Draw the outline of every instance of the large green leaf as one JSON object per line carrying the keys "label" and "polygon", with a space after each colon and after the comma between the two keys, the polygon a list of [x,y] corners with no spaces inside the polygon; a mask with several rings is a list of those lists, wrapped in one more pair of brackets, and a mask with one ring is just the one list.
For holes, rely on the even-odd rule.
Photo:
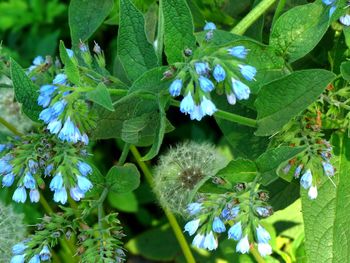
{"label": "large green leaf", "polygon": [[140,174],[138,170],[134,164],[128,163],[123,166],[113,166],[109,171],[106,176],[106,183],[109,188],[110,191],[116,193],[126,193],[134,190],[139,186],[140,182]]}
{"label": "large green leaf", "polygon": [[285,59],[292,62],[304,56],[314,48],[321,39],[327,30],[329,18],[328,13],[320,2],[295,7],[282,15],[276,22],[270,36],[270,45],[278,50]]}
{"label": "large green leaf", "polygon": [[350,256],[350,219],[349,215],[350,203],[350,141],[346,133],[333,135],[332,141],[334,148],[334,152],[333,163],[337,171],[335,177],[331,179],[335,181],[336,187],[334,187],[329,179],[325,177],[321,171],[320,175],[321,179],[318,185],[318,196],[316,200],[310,200],[307,195],[307,191],[301,189],[302,201],[302,206],[305,228],[305,242],[306,252],[309,262],[328,263],[349,262]]}
{"label": "large green leaf", "polygon": [[169,64],[172,64],[176,62],[180,62],[184,60],[184,51],[186,48],[195,49],[196,40],[193,33],[194,31],[194,27],[191,13],[187,4],[185,0],[160,0],[160,6],[164,21],[164,39],[165,51]]}
{"label": "large green leaf", "polygon": [[15,95],[17,101],[22,104],[22,110],[28,117],[34,121],[38,121],[39,114],[43,109],[37,104],[37,100],[39,93],[39,89],[29,78],[21,67],[15,60],[11,59],[11,77],[13,84]]}
{"label": "large green leaf", "polygon": [[257,174],[257,169],[255,163],[252,161],[247,159],[243,159],[239,159],[233,160],[229,162],[227,166],[220,170],[216,175],[217,176],[222,178],[226,181],[230,183],[232,185],[239,183],[245,182],[249,182],[253,181]]}
{"label": "large green leaf", "polygon": [[93,34],[102,23],[111,11],[113,7],[114,1],[112,0],[71,0],[69,7],[69,24],[71,35],[73,45],[76,46],[80,40],[84,42]]}
{"label": "large green leaf", "polygon": [[154,48],[148,41],[145,32],[145,22],[142,14],[133,4],[130,0],[120,0],[120,22],[118,36],[118,56],[122,64],[129,79],[132,81],[136,79],[149,69],[156,67],[158,63]]}
{"label": "large green leaf", "polygon": [[102,82],[100,82],[95,89],[87,93],[87,99],[96,103],[100,105],[110,111],[114,111],[114,110],[111,98],[107,88]]}
{"label": "large green leaf", "polygon": [[276,180],[278,176],[276,171],[281,164],[289,160],[294,157],[298,154],[305,150],[305,147],[297,147],[281,146],[281,147],[269,149],[264,153],[256,160],[256,164],[260,173],[262,177],[261,182],[263,185],[267,185]]}
{"label": "large green leaf", "polygon": [[313,102],[314,102],[327,86],[335,77],[334,73],[321,69],[313,69],[309,70],[298,71],[264,85],[259,92],[258,97],[255,103],[258,113],[258,128],[255,135],[262,136],[271,135],[280,129],[292,118],[305,109]]}

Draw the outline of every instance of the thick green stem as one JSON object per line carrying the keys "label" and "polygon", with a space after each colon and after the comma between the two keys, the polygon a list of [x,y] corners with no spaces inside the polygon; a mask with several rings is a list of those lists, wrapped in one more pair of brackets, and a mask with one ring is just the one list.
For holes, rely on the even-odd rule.
{"label": "thick green stem", "polygon": [[24,135],[16,129],[12,124],[8,122],[4,119],[1,116],[0,118],[0,124],[2,124],[4,126],[14,134],[18,136]]}
{"label": "thick green stem", "polygon": [[[187,262],[190,263],[194,263],[196,262],[193,256],[190,248],[176,219],[174,215],[168,210],[164,208],[163,208],[166,216],[172,228],[181,248],[185,257]],[[146,179],[150,185],[151,186],[153,186],[153,179],[152,174],[146,163],[145,163],[140,159],[142,158],[139,152],[135,146],[131,146],[130,149],[138,164],[144,174]]]}
{"label": "thick green stem", "polygon": [[276,9],[272,22],[272,26],[273,26],[281,14],[285,6],[286,2],[286,0],[279,0],[279,2]]}
{"label": "thick green stem", "polygon": [[130,149],[130,145],[129,143],[125,143],[120,157],[119,156],[118,165],[120,166],[124,164],[129,153]]}
{"label": "thick green stem", "polygon": [[[235,114],[221,110],[218,110],[214,115],[215,117],[233,122],[235,122],[246,126],[253,127],[257,127],[257,122],[256,120],[245,117]],[[179,102],[175,100],[171,100],[171,105],[174,106],[179,107],[180,105],[180,103]]]}
{"label": "thick green stem", "polygon": [[262,0],[260,3],[245,16],[230,32],[239,35],[243,35],[248,28],[263,14],[278,0]]}

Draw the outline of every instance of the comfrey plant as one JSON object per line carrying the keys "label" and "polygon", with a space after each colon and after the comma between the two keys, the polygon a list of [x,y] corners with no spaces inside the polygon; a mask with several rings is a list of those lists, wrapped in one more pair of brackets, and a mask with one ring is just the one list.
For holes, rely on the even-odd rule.
{"label": "comfrey plant", "polygon": [[[29,66],[24,69],[11,57],[7,48],[0,48],[0,94],[7,94],[0,98],[0,180],[3,187],[0,199],[24,215],[25,223],[35,227],[28,227],[28,233],[4,248],[9,261],[14,263],[61,262],[123,262],[134,255],[151,260],[172,261],[200,262],[223,261],[291,262],[316,261],[332,256],[334,262],[348,262],[350,247],[346,204],[350,203],[349,184],[350,121],[349,2],[342,0],[316,1],[295,6],[285,1],[261,0],[251,12],[246,4],[237,8],[238,0],[222,5],[221,1],[190,1],[180,0],[138,1],[122,0],[113,8],[113,1],[89,0],[85,6],[79,0],[71,0],[68,9],[71,40],[68,50],[61,40],[57,57],[38,53],[32,62],[21,61]],[[57,35],[49,35],[35,50],[40,50]],[[126,225],[126,244],[121,243],[124,236],[121,225]],[[94,33],[104,20],[103,34]],[[106,54],[91,37],[95,36],[106,50]],[[160,254],[158,245],[163,243],[169,246]],[[28,117],[28,123],[19,117],[19,110]],[[185,237],[188,233],[192,240],[188,244]],[[190,11],[196,11],[195,20]],[[160,205],[156,204],[153,192]]]}

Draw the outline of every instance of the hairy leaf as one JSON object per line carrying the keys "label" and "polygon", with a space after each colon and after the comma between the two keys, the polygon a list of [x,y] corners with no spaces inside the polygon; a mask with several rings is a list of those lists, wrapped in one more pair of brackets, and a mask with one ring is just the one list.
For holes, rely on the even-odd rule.
{"label": "hairy leaf", "polygon": [[114,110],[111,98],[109,93],[105,85],[101,82],[100,82],[95,89],[87,93],[87,99],[96,103],[100,105],[110,111],[114,111]]}

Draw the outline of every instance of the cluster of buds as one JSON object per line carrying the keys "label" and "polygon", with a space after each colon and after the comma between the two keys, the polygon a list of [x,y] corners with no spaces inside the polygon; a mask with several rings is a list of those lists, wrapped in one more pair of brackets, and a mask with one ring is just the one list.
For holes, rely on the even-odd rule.
{"label": "cluster of buds", "polygon": [[[200,198],[187,206],[187,212],[192,220],[187,223],[184,228],[190,236],[196,234],[192,242],[193,246],[204,249],[210,250],[215,250],[218,246],[218,235],[225,233],[227,231],[228,238],[237,241],[236,248],[236,252],[244,254],[249,252],[250,248],[250,240],[254,240],[257,244],[259,253],[264,257],[272,253],[272,249],[269,243],[271,238],[268,232],[259,222],[259,217],[264,218],[272,214],[272,208],[266,202],[268,198],[267,193],[259,191],[254,193],[249,184],[244,189],[240,188],[236,188],[241,190],[236,192],[221,194],[202,194]],[[228,230],[225,226],[228,225]]]}
{"label": "cluster of buds", "polygon": [[[234,105],[237,100],[247,100],[251,92],[249,87],[241,79],[249,82],[254,80],[257,72],[256,68],[252,66],[244,64],[243,61],[247,56],[249,50],[245,47],[241,45],[237,45],[229,48],[218,48],[218,50],[207,56],[203,56],[199,58],[194,58],[188,63],[175,65],[178,71],[174,79],[169,88],[169,93],[174,97],[184,95],[180,105],[180,110],[182,113],[189,114],[191,119],[200,121],[206,115],[212,116],[217,110],[215,104],[211,101],[210,92],[217,88],[220,93],[225,93],[227,97],[228,103]],[[212,23],[207,23],[204,29],[209,31],[207,34],[211,32],[217,27]],[[168,70],[165,75],[168,75]]]}

